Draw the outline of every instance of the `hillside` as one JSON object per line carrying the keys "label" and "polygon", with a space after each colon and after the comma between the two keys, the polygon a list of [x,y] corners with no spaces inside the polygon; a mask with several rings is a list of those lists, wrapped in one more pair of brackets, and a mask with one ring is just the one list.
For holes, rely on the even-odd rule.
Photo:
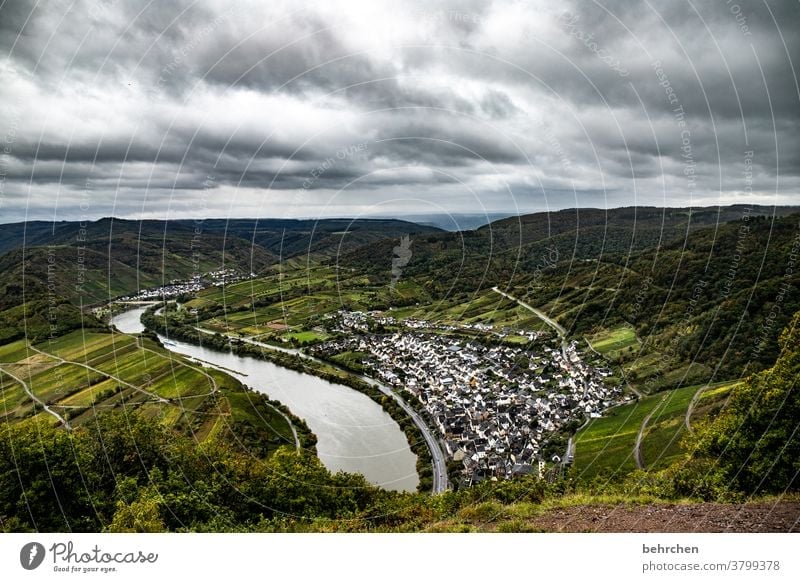
{"label": "hillside", "polygon": [[[366,248],[377,241],[394,240],[406,234],[417,236],[440,232],[437,227],[392,219],[334,219],[313,220],[283,219],[265,219],[251,220],[239,219],[227,220],[215,219],[203,221],[204,232],[240,237],[266,249],[277,256],[286,259],[296,256],[335,257],[358,248]],[[176,225],[189,221],[175,221]]]}
{"label": "hillside", "polygon": [[[678,490],[711,495],[730,490],[751,494],[772,493],[776,494],[799,489],[798,476],[800,472],[800,399],[800,312],[797,312],[779,338],[780,354],[773,366],[753,376],[732,391],[729,403],[720,414],[701,423],[688,443],[690,450],[690,461],[677,471]],[[703,479],[696,479],[702,473]]]}
{"label": "hillside", "polygon": [[80,236],[94,242],[130,239],[160,243],[170,243],[172,238],[201,240],[205,237],[212,237],[212,241],[241,239],[252,245],[261,247],[274,255],[288,258],[298,254],[344,252],[384,238],[395,238],[404,234],[441,232],[438,228],[395,219],[269,219],[217,219],[213,218],[198,220],[179,219],[167,220],[131,220],[106,218],[86,223],[64,221],[60,222],[31,221],[27,223],[0,224],[0,254],[22,246],[73,245]]}
{"label": "hillside", "polygon": [[[795,253],[800,214],[773,220],[751,216],[744,231],[741,218],[719,226],[699,227],[658,247],[596,260],[562,261],[514,274],[505,288],[548,312],[586,349],[609,361],[619,379],[646,393],[640,400],[619,407],[578,432],[575,468],[549,483],[532,476],[477,484],[437,496],[377,490],[358,475],[330,474],[313,453],[313,435],[301,432],[305,447],[290,442],[290,424],[279,405],[254,396],[231,377],[168,353],[149,335],[115,334],[68,302],[48,294],[49,279],[28,279],[22,293],[19,249],[10,251],[1,322],[6,333],[0,340],[0,391],[3,411],[0,454],[0,530],[11,531],[333,531],[688,531],[685,520],[692,520],[691,531],[792,531],[800,515],[795,474],[800,470],[797,432],[798,322],[798,297],[792,286],[783,284]],[[543,325],[527,309],[485,286],[501,279],[491,270],[473,295],[453,287],[453,272],[434,273],[424,262],[404,272],[394,288],[378,270],[391,268],[391,251],[368,272],[338,268],[335,260],[318,256],[308,269],[300,259],[288,270],[265,267],[265,277],[205,291],[187,303],[211,330],[257,336],[274,343],[314,343],[327,335],[320,316],[345,307],[368,309],[380,304],[397,318],[420,316],[443,322],[469,321],[525,329]],[[423,253],[453,244],[448,235],[435,232],[412,238]],[[111,456],[98,455],[99,437],[113,444]],[[31,262],[48,264],[47,249],[40,250]],[[783,320],[786,328],[779,341],[769,343]],[[370,244],[373,256],[379,246],[397,244],[396,239]],[[33,513],[21,511],[25,498],[36,505]],[[348,254],[355,266],[366,251]],[[705,382],[727,378],[732,381],[708,387]],[[484,235],[461,233],[465,240]]]}
{"label": "hillside", "polygon": [[28,296],[33,297],[47,290],[78,305],[88,305],[146,288],[224,268],[236,270],[244,274],[259,273],[279,260],[310,253],[314,256],[331,256],[390,237],[398,237],[404,234],[438,232],[438,229],[395,220],[234,220],[212,219],[207,220],[141,221],[105,219],[83,224],[76,222],[48,223],[37,222],[0,225],[0,271],[5,274],[6,285],[0,284],[0,307],[19,304],[24,284]]}
{"label": "hillside", "polygon": [[[800,305],[800,295],[796,286],[784,284],[791,275],[792,252],[797,252],[800,217],[796,208],[728,207],[703,209],[620,209],[605,211],[581,209],[502,220],[474,232],[446,233],[413,239],[411,246],[412,256],[401,277],[423,288],[432,305],[463,303],[463,311],[495,284],[550,315],[577,337],[607,332],[622,325],[632,326],[637,339],[622,353],[615,353],[615,363],[628,364],[628,380],[649,392],[673,385],[735,378],[770,365],[777,356],[776,334]],[[371,277],[376,284],[389,282],[391,273],[386,262],[376,262],[372,257],[391,252],[389,240],[344,256],[339,263]]]}
{"label": "hillside", "polygon": [[[492,284],[507,283],[515,277],[547,270],[554,263],[572,264],[585,260],[618,262],[639,252],[657,253],[661,247],[679,244],[694,232],[708,229],[711,233],[726,224],[740,221],[745,217],[782,217],[800,213],[800,207],[729,206],[701,208],[666,208],[638,207],[603,210],[583,208],[533,214],[499,220],[477,230],[416,237],[411,245],[412,257],[403,272],[408,276],[420,276],[430,281],[432,287],[444,294],[455,279],[459,289],[470,291]],[[343,256],[340,261],[344,265],[375,275],[388,282],[390,274],[386,266],[370,261],[373,254],[391,255],[393,242],[388,240]],[[437,277],[436,273],[448,273],[447,285]]]}
{"label": "hillside", "polygon": [[656,386],[658,380],[648,369],[647,355],[660,354],[660,364],[696,363],[708,367],[711,375],[697,379],[734,379],[770,365],[778,355],[777,331],[787,325],[791,316],[800,306],[800,291],[792,284],[792,257],[800,245],[800,214],[774,220],[759,218],[727,224],[715,229],[703,229],[661,248],[601,262],[559,263],[535,281],[528,277],[526,286],[517,287],[574,334],[583,335],[624,324],[632,326],[641,343],[615,355],[619,361],[628,361],[633,380],[647,388]]}
{"label": "hillside", "polygon": [[142,229],[141,233],[133,223],[114,221],[98,221],[83,228],[77,223],[62,224],[54,233],[49,230],[28,241],[26,245],[13,248],[0,257],[0,269],[6,276],[0,286],[0,305],[13,305],[24,289],[28,298],[43,293],[54,294],[78,305],[88,305],[145,288],[160,285],[173,279],[183,279],[225,267],[248,273],[252,270],[259,271],[276,262],[271,253],[240,238],[225,239],[222,234],[206,234],[196,237],[191,229],[178,229],[174,232],[158,232],[154,229]]}

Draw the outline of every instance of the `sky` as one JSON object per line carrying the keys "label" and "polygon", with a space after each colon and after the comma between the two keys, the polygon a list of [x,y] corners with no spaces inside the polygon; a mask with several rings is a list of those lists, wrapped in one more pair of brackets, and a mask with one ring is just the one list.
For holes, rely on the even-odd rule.
{"label": "sky", "polygon": [[277,1],[0,0],[0,223],[24,220],[87,220],[107,216],[135,218],[390,216],[460,213],[520,213],[576,207],[689,206],[743,203],[800,204],[800,5],[797,1],[585,2],[510,1]]}

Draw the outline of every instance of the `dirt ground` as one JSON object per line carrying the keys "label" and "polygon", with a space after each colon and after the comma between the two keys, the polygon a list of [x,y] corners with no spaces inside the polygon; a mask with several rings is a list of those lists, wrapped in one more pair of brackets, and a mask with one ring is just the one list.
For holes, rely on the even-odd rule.
{"label": "dirt ground", "polygon": [[705,503],[686,505],[643,505],[639,506],[605,505],[577,506],[553,510],[533,519],[531,524],[534,528],[552,532],[776,532],[800,532],[800,502],[778,501],[772,503],[725,504]]}

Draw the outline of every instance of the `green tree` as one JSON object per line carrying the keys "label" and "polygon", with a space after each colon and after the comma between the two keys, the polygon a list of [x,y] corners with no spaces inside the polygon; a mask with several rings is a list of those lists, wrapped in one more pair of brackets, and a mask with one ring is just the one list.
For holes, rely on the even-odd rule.
{"label": "green tree", "polygon": [[713,461],[714,468],[709,470],[720,472],[723,478],[734,490],[749,494],[800,490],[800,482],[797,478],[800,467],[800,400],[797,383],[800,373],[800,311],[781,335],[779,342],[781,353],[773,367],[753,376],[734,390],[729,404],[716,420],[699,428],[693,443],[693,455],[695,459]]}

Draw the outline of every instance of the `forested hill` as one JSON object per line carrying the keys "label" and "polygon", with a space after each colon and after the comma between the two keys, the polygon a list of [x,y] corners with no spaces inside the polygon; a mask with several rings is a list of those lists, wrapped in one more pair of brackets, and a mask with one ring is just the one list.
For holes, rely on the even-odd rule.
{"label": "forested hill", "polygon": [[[482,284],[485,275],[490,281],[501,281],[540,270],[543,264],[565,261],[596,260],[615,260],[642,251],[653,251],[673,243],[679,244],[694,232],[709,229],[713,231],[728,223],[740,221],[745,217],[781,217],[800,213],[800,207],[737,206],[690,208],[670,208],[636,207],[605,210],[582,208],[532,214],[499,220],[474,231],[446,232],[417,238],[412,241],[412,259],[404,270],[405,275],[421,275],[435,280],[435,273],[447,273],[448,284],[444,288],[449,289],[454,277],[458,277],[458,288],[473,289]],[[369,247],[358,249],[342,258],[341,263],[387,279],[391,274],[370,259],[376,253],[391,257],[393,241],[387,240]]]}
{"label": "forested hill", "polygon": [[419,235],[439,232],[437,228],[396,220],[337,219],[323,220],[293,220],[209,219],[205,220],[137,221],[114,219],[104,219],[92,222],[33,222],[0,225],[0,272],[4,273],[0,287],[0,308],[21,304],[23,286],[28,298],[39,297],[45,289],[76,304],[86,305],[168,282],[223,268],[234,269],[243,274],[260,273],[278,261],[308,254],[318,258],[334,256],[384,239],[395,240],[405,234]]}
{"label": "forested hill", "polygon": [[[443,233],[412,239],[412,255],[401,276],[421,284],[434,299],[462,294],[464,299],[497,285],[543,309],[578,337],[599,329],[624,324],[634,326],[643,343],[640,355],[655,352],[679,362],[702,362],[707,377],[717,370],[727,377],[737,377],[751,363],[755,370],[771,365],[777,356],[776,332],[787,324],[792,313],[800,307],[795,264],[800,232],[800,214],[795,206],[779,208],[734,206],[721,208],[693,209],[626,208],[606,211],[579,209],[502,220],[473,232]],[[391,273],[387,265],[370,260],[375,253],[391,253],[390,240],[353,252],[339,262],[378,281],[390,281]]]}
{"label": "forested hill", "polygon": [[0,254],[22,246],[73,245],[82,237],[93,244],[111,244],[121,240],[132,239],[159,245],[171,243],[172,239],[185,240],[209,238],[211,242],[240,239],[262,248],[269,253],[287,258],[302,253],[334,253],[338,250],[348,250],[385,238],[399,237],[403,234],[441,232],[437,227],[392,219],[359,219],[339,218],[314,220],[308,219],[217,219],[133,220],[105,218],[87,223],[72,221],[51,222],[46,221],[0,224]]}

